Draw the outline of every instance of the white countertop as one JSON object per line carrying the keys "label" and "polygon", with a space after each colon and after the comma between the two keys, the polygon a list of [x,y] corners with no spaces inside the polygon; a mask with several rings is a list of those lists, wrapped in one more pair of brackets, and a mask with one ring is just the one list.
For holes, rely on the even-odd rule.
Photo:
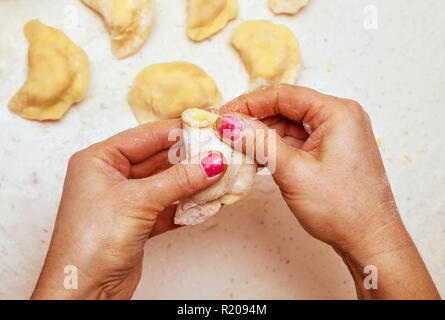
{"label": "white countertop", "polygon": [[[312,0],[309,6],[296,16],[273,16],[264,0],[240,0],[240,17],[211,40],[196,44],[189,41],[185,33],[185,0],[156,0],[156,21],[148,42],[137,55],[122,61],[114,60],[109,47],[109,39],[101,20],[77,0],[1,0],[0,5],[0,298],[28,298],[37,279],[51,236],[68,159],[75,151],[137,124],[125,98],[136,74],[151,63],[184,60],[197,64],[213,77],[227,102],[248,89],[248,76],[236,52],[228,43],[231,32],[241,21],[264,18],[287,25],[300,40],[304,66],[299,83],[332,94],[358,100],[372,117],[376,136],[381,140],[381,151],[403,220],[414,239],[441,293],[445,295],[445,101],[445,0]],[[169,233],[148,241],[143,276],[134,298],[220,298],[343,299],[356,298],[352,280],[341,260],[330,248],[307,235],[284,204],[269,177],[258,177],[253,192],[243,201],[223,209],[219,215],[203,225]],[[90,63],[90,85],[85,100],[71,109],[63,120],[55,123],[30,122],[10,113],[6,105],[26,77],[27,42],[22,32],[23,24],[34,18],[62,30],[89,55]],[[366,30],[364,9],[369,3],[378,9],[378,30]]]}

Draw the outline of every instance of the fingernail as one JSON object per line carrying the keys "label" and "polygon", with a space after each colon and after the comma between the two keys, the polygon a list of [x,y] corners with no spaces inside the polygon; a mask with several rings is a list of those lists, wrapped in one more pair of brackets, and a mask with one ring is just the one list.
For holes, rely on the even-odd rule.
{"label": "fingernail", "polygon": [[212,153],[211,153],[205,157],[201,160],[201,165],[204,171],[209,178],[216,176],[222,172],[223,172],[225,168],[224,161],[222,155],[216,152]]}
{"label": "fingernail", "polygon": [[241,135],[241,134],[244,129],[244,123],[240,120],[231,116],[224,116],[220,121],[218,130],[220,135],[224,138],[233,141],[237,140]]}

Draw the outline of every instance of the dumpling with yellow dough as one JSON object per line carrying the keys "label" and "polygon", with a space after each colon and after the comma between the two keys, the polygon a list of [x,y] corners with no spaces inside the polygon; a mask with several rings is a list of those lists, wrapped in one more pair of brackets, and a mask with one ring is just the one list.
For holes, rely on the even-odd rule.
{"label": "dumpling with yellow dough", "polygon": [[269,5],[273,13],[278,14],[288,14],[292,15],[297,13],[304,7],[308,4],[309,0],[269,0]]}
{"label": "dumpling with yellow dough", "polygon": [[255,21],[248,21],[241,24],[236,28],[231,37],[231,43],[238,51],[250,75],[251,81],[250,87],[253,89],[260,87],[281,84],[279,83],[295,84],[299,76],[302,61],[299,46],[299,42],[292,32],[285,25],[278,25],[266,20],[257,20]]}
{"label": "dumpling with yellow dough", "polygon": [[181,200],[177,207],[174,222],[179,225],[196,225],[202,223],[215,214],[221,209],[222,205],[228,205],[236,202],[247,196],[253,185],[257,166],[253,160],[248,158],[242,153],[231,148],[231,146],[221,141],[214,131],[214,124],[219,118],[218,114],[199,109],[188,109],[182,114],[183,126],[183,140],[188,159],[200,154],[212,151],[221,153],[227,162],[227,168],[222,178],[217,182],[208,188],[186,199]]}
{"label": "dumpling with yellow dough", "polygon": [[155,122],[155,121],[179,118],[185,110],[192,107],[197,108],[205,108],[213,106],[217,106],[221,103],[222,97],[213,79],[197,66],[187,62],[172,62],[151,65],[139,73],[136,78],[129,94],[129,102],[132,108],[134,114],[139,123]]}
{"label": "dumpling with yellow dough", "polygon": [[225,25],[230,21],[236,18],[238,14],[238,0],[188,0],[187,10],[188,8],[187,31],[189,38],[195,41],[201,41],[215,34],[224,28]]}
{"label": "dumpling with yellow dough", "polygon": [[24,26],[24,32],[29,42],[28,57],[28,78],[20,90],[10,101],[8,106],[10,110],[24,118],[34,120],[54,120],[59,119],[64,115],[71,105],[79,101],[84,97],[88,83],[88,58],[84,51],[78,47],[61,31],[43,24],[37,20],[32,20]]}
{"label": "dumpling with yellow dough", "polygon": [[123,59],[136,53],[143,46],[147,39],[153,23],[153,18],[154,14],[153,5],[151,0],[80,0],[102,16],[111,38],[111,46],[114,56],[119,59]]}

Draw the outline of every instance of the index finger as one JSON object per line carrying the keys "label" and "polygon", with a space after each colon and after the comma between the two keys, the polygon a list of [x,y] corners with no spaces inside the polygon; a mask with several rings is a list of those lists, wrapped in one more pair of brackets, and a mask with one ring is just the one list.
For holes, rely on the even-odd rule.
{"label": "index finger", "polygon": [[174,119],[145,124],[139,126],[116,135],[105,141],[103,143],[118,149],[133,165],[142,161],[143,161],[161,151],[171,147],[178,141],[169,141],[169,136],[172,131],[182,129],[182,119]]}
{"label": "index finger", "polygon": [[298,123],[308,124],[315,129],[326,119],[327,113],[326,107],[335,101],[334,97],[323,94],[311,89],[303,87],[282,84],[277,86],[259,90],[254,92],[243,95],[221,107],[219,111],[222,114],[233,112],[237,112],[246,114],[261,120],[272,116],[281,115]]}

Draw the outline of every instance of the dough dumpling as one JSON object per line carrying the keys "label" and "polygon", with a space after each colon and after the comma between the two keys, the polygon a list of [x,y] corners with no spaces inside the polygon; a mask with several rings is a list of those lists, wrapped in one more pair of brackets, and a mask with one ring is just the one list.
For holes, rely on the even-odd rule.
{"label": "dough dumpling", "polygon": [[123,59],[136,53],[144,44],[148,36],[152,26],[154,12],[151,0],[80,0],[102,16],[111,38],[111,46],[114,56],[119,59]]}
{"label": "dough dumpling", "polygon": [[212,106],[216,106],[221,103],[222,97],[214,81],[200,68],[193,64],[185,62],[172,62],[151,65],[138,74],[135,80],[129,95],[129,102],[132,108],[134,114],[139,123],[144,123],[176,118],[179,118],[184,110],[192,107],[197,108],[206,108]]}
{"label": "dough dumpling", "polygon": [[299,11],[305,6],[306,6],[309,1],[310,0],[269,0],[269,5],[273,13],[278,14],[295,14]]}
{"label": "dough dumpling", "polygon": [[205,111],[201,109],[188,109],[182,114],[183,124],[183,136],[185,147],[187,154],[187,158],[210,151],[217,151],[222,153],[228,163],[226,171],[224,175],[220,180],[210,187],[189,198],[180,201],[176,211],[175,220],[175,224],[182,225],[195,225],[203,222],[218,212],[223,204],[231,204],[245,197],[253,186],[257,165],[243,154],[233,149],[228,145],[224,143],[217,137],[213,128],[215,122],[218,118],[217,114]]}
{"label": "dough dumpling", "polygon": [[220,31],[230,21],[236,18],[238,14],[238,0],[188,0],[188,4],[187,8],[188,12],[187,27],[187,31],[189,38],[195,41],[200,41],[205,39]]}
{"label": "dough dumpling", "polygon": [[231,37],[232,44],[238,51],[250,75],[251,81],[251,90],[264,86],[276,85],[282,83],[295,84],[299,76],[301,64],[301,57],[299,49],[299,42],[292,32],[285,25],[278,25],[266,20],[259,20],[245,22],[238,26],[233,33]]}
{"label": "dough dumpling", "polygon": [[84,51],[78,47],[61,31],[45,25],[36,20],[32,20],[24,26],[24,32],[29,42],[28,57],[28,78],[20,90],[10,101],[8,106],[10,110],[24,118],[34,120],[53,120],[60,119],[73,103],[80,101],[84,97],[88,83],[88,58]]}

